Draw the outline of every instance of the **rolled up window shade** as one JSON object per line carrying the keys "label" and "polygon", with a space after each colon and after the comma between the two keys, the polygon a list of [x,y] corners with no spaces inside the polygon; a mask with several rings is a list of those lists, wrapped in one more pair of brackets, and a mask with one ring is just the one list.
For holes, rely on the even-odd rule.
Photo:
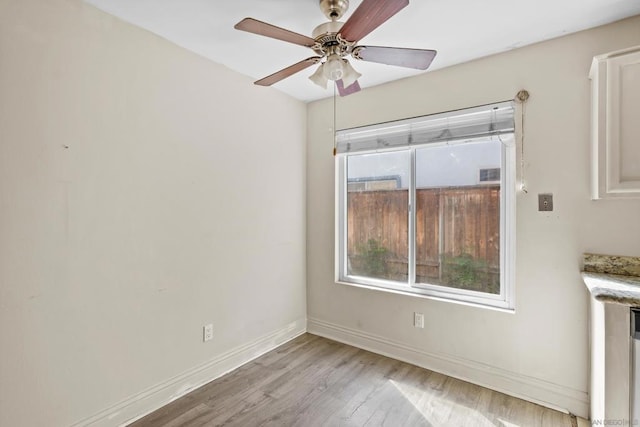
{"label": "rolled up window shade", "polygon": [[512,101],[441,113],[384,123],[336,131],[337,153],[341,154],[365,151],[374,151],[414,145],[476,139],[480,137],[513,133],[515,128],[514,117],[514,106]]}

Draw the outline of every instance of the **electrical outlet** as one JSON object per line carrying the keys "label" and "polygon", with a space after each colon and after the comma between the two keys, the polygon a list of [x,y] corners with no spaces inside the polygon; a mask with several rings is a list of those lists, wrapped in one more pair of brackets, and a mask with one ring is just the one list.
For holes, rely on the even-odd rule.
{"label": "electrical outlet", "polygon": [[553,195],[551,194],[539,194],[539,211],[553,211]]}
{"label": "electrical outlet", "polygon": [[213,326],[212,324],[208,324],[204,326],[203,327],[203,342],[205,342],[209,341],[213,339]]}
{"label": "electrical outlet", "polygon": [[420,313],[414,312],[414,327],[419,328],[424,328],[424,315]]}

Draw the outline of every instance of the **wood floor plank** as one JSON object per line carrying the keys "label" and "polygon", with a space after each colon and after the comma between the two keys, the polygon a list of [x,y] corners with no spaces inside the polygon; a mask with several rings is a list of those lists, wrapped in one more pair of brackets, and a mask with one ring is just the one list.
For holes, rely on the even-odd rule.
{"label": "wood floor plank", "polygon": [[414,427],[467,426],[471,427],[494,426],[572,427],[571,416],[402,362],[309,334],[305,334],[131,424],[132,427],[201,427],[220,426],[239,427],[266,426],[280,427],[287,426],[314,427],[409,426]]}

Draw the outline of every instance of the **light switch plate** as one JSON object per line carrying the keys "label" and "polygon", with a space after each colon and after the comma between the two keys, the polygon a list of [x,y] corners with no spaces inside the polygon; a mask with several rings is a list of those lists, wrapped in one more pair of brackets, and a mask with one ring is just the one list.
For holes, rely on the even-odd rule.
{"label": "light switch plate", "polygon": [[539,211],[553,211],[553,195],[551,194],[540,194],[538,195],[539,199]]}

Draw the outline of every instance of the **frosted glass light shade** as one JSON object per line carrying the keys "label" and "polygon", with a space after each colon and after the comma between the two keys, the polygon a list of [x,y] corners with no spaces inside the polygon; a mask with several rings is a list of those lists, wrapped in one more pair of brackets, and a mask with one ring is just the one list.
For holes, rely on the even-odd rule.
{"label": "frosted glass light shade", "polygon": [[324,64],[321,64],[316,70],[309,78],[310,80],[319,86],[325,89],[327,88],[328,79],[325,77],[323,67],[324,69]]}
{"label": "frosted glass light shade", "polygon": [[345,88],[349,87],[359,79],[363,75],[356,71],[345,58],[343,67],[344,71],[342,78],[343,84]]}
{"label": "frosted glass light shade", "polygon": [[343,78],[344,72],[344,63],[342,59],[339,55],[335,54],[331,54],[328,58],[323,67],[324,76],[329,80],[337,81]]}

